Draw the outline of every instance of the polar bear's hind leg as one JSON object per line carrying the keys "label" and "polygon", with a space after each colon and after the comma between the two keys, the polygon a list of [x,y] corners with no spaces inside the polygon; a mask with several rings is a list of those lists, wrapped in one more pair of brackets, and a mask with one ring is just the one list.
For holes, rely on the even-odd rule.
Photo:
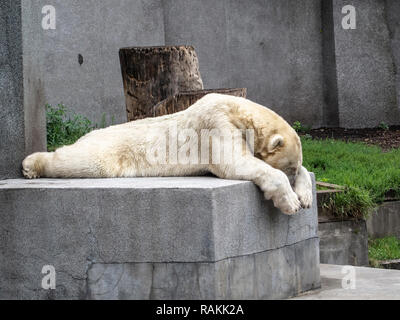
{"label": "polar bear's hind leg", "polygon": [[35,153],[25,158],[22,164],[22,172],[25,178],[30,179],[34,179],[39,178],[43,176],[46,164],[47,164],[48,152],[41,152],[39,153]]}
{"label": "polar bear's hind leg", "polygon": [[[35,153],[25,158],[22,164],[22,172],[25,178],[32,179],[43,177],[52,178],[93,178],[102,176],[95,159],[89,160],[81,150],[73,145],[67,146],[58,149],[54,152],[43,152]],[[104,177],[108,177],[106,174]]]}

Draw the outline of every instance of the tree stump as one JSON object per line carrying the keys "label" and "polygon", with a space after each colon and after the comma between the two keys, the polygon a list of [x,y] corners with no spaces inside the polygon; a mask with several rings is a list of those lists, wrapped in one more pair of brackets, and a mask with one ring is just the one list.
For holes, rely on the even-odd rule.
{"label": "tree stump", "polygon": [[149,111],[148,116],[151,117],[155,117],[170,114],[177,112],[182,111],[186,109],[193,104],[198,100],[207,94],[212,93],[217,93],[226,94],[234,96],[246,98],[247,92],[247,88],[234,88],[232,89],[207,89],[203,90],[187,91],[181,92],[162,101],[153,106]]}
{"label": "tree stump", "polygon": [[159,102],[182,91],[198,90],[203,89],[203,84],[199,70],[197,54],[192,46],[163,46],[161,47],[139,47],[123,48],[119,51],[124,90],[125,94],[127,115],[128,121],[136,120],[147,117],[150,109]]}

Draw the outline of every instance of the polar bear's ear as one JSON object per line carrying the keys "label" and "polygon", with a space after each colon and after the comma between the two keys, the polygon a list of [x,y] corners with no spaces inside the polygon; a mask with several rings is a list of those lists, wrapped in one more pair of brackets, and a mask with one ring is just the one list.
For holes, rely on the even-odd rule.
{"label": "polar bear's ear", "polygon": [[284,138],[280,135],[278,134],[274,134],[270,139],[268,146],[268,152],[272,152],[279,147],[283,146],[284,142]]}

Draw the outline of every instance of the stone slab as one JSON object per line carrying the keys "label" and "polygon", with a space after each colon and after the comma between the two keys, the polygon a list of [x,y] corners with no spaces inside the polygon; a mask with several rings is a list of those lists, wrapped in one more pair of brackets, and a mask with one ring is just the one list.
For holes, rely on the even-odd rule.
{"label": "stone slab", "polygon": [[88,297],[95,300],[148,299],[187,299],[191,300],[224,299],[277,299],[295,295],[307,290],[319,288],[319,266],[315,252],[318,248],[318,238],[313,238],[280,248],[252,254],[228,258],[213,263],[209,262],[201,263],[131,263],[109,264],[93,264],[88,271]]}
{"label": "stone slab", "polygon": [[[106,298],[124,297],[131,298],[147,296],[143,292],[153,292],[151,297],[183,298],[186,294],[168,290],[158,293],[149,287],[146,279],[139,281],[128,274],[147,273],[157,266],[154,276],[164,280],[168,288],[168,279],[175,277],[180,281],[186,277],[193,282],[198,275],[192,270],[206,270],[207,280],[214,285],[204,285],[212,294],[204,293],[203,297],[213,298],[224,297],[280,297],[292,295],[319,286],[318,261],[317,211],[316,205],[293,216],[284,215],[269,202],[264,200],[261,192],[252,182],[244,181],[224,180],[212,177],[186,177],[179,178],[82,179],[5,180],[0,182],[0,298],[37,299],[63,298],[74,299],[88,299],[101,297],[97,285],[101,288],[112,284],[120,268],[126,268],[130,283],[137,283],[141,290],[131,289],[131,295],[125,294],[126,286],[114,291],[108,288]],[[242,288],[242,278],[250,279],[255,268],[261,268],[258,275],[275,284],[249,296],[250,289]],[[41,270],[44,265],[53,265],[57,273],[57,290],[43,291],[40,286],[42,277]],[[92,283],[104,266],[111,268],[110,275],[100,282]],[[190,294],[195,298],[197,289],[185,286],[182,292],[192,289]],[[186,270],[182,276],[174,272],[177,267]],[[263,269],[265,260],[269,266],[278,265],[278,268]],[[280,283],[280,277],[286,278],[287,285]],[[255,290],[255,283],[248,286]],[[233,274],[238,280],[233,281]]]}

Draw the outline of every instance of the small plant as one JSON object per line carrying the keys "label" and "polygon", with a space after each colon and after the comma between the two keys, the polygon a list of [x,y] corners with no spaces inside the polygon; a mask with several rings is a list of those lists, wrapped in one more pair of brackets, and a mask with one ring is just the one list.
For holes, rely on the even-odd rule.
{"label": "small plant", "polygon": [[303,135],[304,139],[308,140],[312,140],[312,136],[311,135],[307,133],[306,135],[305,133],[304,137]]}
{"label": "small plant", "polygon": [[293,124],[293,129],[297,132],[299,132],[302,127],[301,122],[299,121],[295,121]]}
{"label": "small plant", "polygon": [[[96,124],[95,127],[96,129],[101,128],[105,128],[109,125],[107,125],[106,115],[107,114],[103,113],[101,119],[100,124]],[[115,119],[114,114],[111,119],[111,125],[114,125],[115,121]]]}
{"label": "small plant", "polygon": [[311,128],[312,127],[308,126],[302,125],[300,121],[295,121],[292,126],[294,130],[298,133],[306,134],[310,132]]}
{"label": "small plant", "polygon": [[388,124],[386,124],[386,123],[382,121],[379,125],[379,128],[386,131],[390,129],[389,128]]}
{"label": "small plant", "polygon": [[[103,114],[100,125],[94,124],[87,118],[81,115],[74,114],[70,115],[67,113],[66,108],[63,104],[59,104],[55,107],[48,104],[46,106],[46,117],[47,139],[47,145],[48,151],[53,151],[59,147],[65,145],[69,145],[74,143],[81,137],[91,131],[98,128],[103,128],[107,126],[105,114]],[[112,119],[112,125],[114,122],[114,116]]]}
{"label": "small plant", "polygon": [[351,217],[358,219],[367,218],[369,214],[376,206],[376,205],[372,200],[368,190],[362,189],[358,187],[353,186],[351,187],[346,187],[344,191],[336,193],[329,198],[323,205],[324,208],[330,211],[334,215],[342,218]]}

